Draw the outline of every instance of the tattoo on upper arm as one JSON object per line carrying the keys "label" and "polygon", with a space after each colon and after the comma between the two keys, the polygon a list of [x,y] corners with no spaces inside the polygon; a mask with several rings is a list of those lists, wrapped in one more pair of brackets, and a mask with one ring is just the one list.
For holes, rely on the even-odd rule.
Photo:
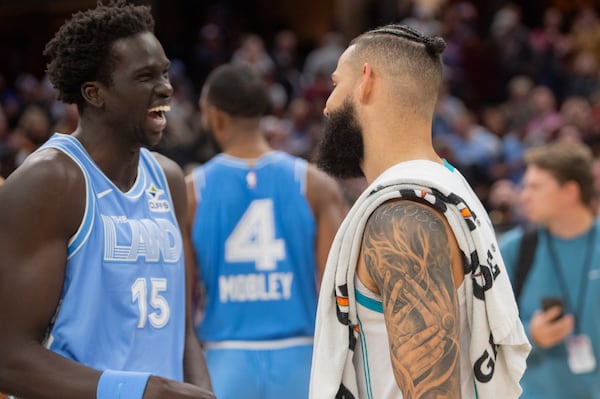
{"label": "tattoo on upper arm", "polygon": [[362,254],[367,270],[381,291],[394,375],[406,399],[423,398],[460,398],[459,351],[459,323],[458,304],[452,275],[451,254],[448,235],[441,215],[428,206],[412,201],[401,200],[383,204],[371,216],[367,224],[363,239]]}

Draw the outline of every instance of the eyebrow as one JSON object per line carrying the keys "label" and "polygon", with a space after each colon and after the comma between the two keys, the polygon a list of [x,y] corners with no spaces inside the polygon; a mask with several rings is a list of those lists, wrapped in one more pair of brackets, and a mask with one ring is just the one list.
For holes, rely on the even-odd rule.
{"label": "eyebrow", "polygon": [[165,62],[161,62],[156,64],[154,63],[144,65],[137,68],[132,72],[134,73],[139,73],[151,70],[158,69],[169,69],[171,64],[172,63],[168,60]]}

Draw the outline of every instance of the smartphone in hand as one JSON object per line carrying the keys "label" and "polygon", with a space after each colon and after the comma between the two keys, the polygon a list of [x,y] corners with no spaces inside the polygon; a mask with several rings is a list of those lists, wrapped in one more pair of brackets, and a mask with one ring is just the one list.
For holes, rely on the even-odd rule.
{"label": "smartphone in hand", "polygon": [[546,311],[552,307],[557,306],[561,307],[561,311],[559,315],[552,320],[552,321],[556,321],[564,316],[564,302],[562,298],[558,297],[543,297],[541,300],[541,306],[542,310]]}

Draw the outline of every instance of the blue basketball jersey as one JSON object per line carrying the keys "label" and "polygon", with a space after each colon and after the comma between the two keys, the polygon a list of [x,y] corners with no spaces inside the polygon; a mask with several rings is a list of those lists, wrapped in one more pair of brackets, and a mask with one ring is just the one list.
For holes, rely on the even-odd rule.
{"label": "blue basketball jersey", "polygon": [[68,243],[68,256],[61,301],[46,342],[48,348],[68,358],[94,368],[147,372],[181,381],[183,377],[183,362],[185,319],[185,275],[182,240],[166,179],[161,168],[151,153],[145,149],[141,150],[137,178],[132,188],[124,194],[100,170],[77,139],[69,135],[55,134],[40,150],[55,148],[67,154],[82,170],[86,184],[86,205],[83,220],[78,230]]}
{"label": "blue basketball jersey", "polygon": [[199,272],[207,293],[203,319],[196,330],[202,341],[252,340],[274,340],[295,337],[313,337],[317,298],[315,249],[316,229],[313,214],[305,196],[307,161],[276,150],[252,162],[221,154],[193,171],[197,205],[192,228],[192,239],[196,250]]}

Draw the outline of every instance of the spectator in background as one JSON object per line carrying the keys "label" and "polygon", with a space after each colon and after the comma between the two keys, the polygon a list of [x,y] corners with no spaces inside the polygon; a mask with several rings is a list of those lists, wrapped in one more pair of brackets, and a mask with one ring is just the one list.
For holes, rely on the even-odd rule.
{"label": "spectator in background", "polygon": [[301,62],[298,46],[298,37],[292,30],[283,30],[276,33],[271,53],[275,66],[275,77],[278,82],[282,84],[286,91],[288,99],[296,98],[300,92],[302,83]]}
{"label": "spectator in background", "polygon": [[492,167],[497,161],[501,154],[501,143],[499,138],[477,122],[476,117],[469,109],[464,109],[456,114],[451,122],[451,134],[446,135],[444,139],[453,156],[456,167],[462,172],[473,188],[479,197],[481,201],[486,202],[489,188],[492,182]]}
{"label": "spectator in background", "polygon": [[571,43],[571,49],[574,54],[581,52],[586,52],[592,54],[596,60],[596,64],[600,64],[600,20],[596,11],[592,5],[580,8],[575,15],[570,29],[568,33]]}
{"label": "spectator in background", "polygon": [[201,86],[209,73],[215,68],[229,61],[232,53],[225,27],[217,23],[207,23],[199,28],[197,40],[192,51],[192,59],[190,67],[190,76],[194,84],[195,93],[199,92]]}
{"label": "spectator in background", "polygon": [[[535,251],[525,278],[518,278],[517,266],[520,246],[524,236],[522,227],[501,236],[500,248],[514,287],[523,287],[517,292],[520,315],[533,348],[522,381],[523,393],[521,399],[600,398],[600,336],[600,225],[596,217],[595,179],[592,167],[593,158],[590,150],[580,142],[560,141],[529,150],[526,155],[527,169],[524,177],[521,202],[525,218],[536,226],[537,244],[535,248],[526,247],[521,251]],[[545,298],[558,298],[554,306],[546,307]]]}
{"label": "spectator in background", "polygon": [[491,185],[488,200],[488,213],[495,230],[497,236],[500,237],[505,233],[523,224],[523,220],[518,202],[518,197],[519,191],[518,186],[508,179],[498,179]]}
{"label": "spectator in background", "polygon": [[320,44],[308,53],[303,66],[303,77],[304,85],[308,87],[313,85],[317,79],[325,77],[328,81],[336,67],[337,61],[344,49],[344,38],[342,34],[336,31],[330,31],[323,36]]}
{"label": "spectator in background", "polygon": [[560,107],[560,113],[564,125],[571,125],[579,131],[581,139],[586,142],[597,138],[600,134],[600,125],[597,124],[595,120],[591,103],[587,98],[572,96],[571,97],[567,97]]}
{"label": "spectator in background", "polygon": [[511,78],[507,85],[507,97],[499,104],[507,118],[508,128],[513,131],[519,132],[524,131],[525,127],[532,117],[533,109],[531,98],[534,85],[532,78],[524,75],[521,75]]}
{"label": "spectator in background", "polygon": [[535,86],[530,93],[531,107],[531,112],[529,120],[525,126],[525,135],[523,138],[525,145],[530,146],[540,145],[549,142],[554,138],[556,133],[561,127],[563,122],[560,113],[557,108],[557,103],[555,95],[548,87],[542,86]]}
{"label": "spectator in background", "polygon": [[559,100],[563,100],[564,78],[567,68],[566,59],[571,47],[570,40],[564,31],[565,27],[565,19],[561,10],[556,7],[550,6],[543,11],[542,22],[542,26],[532,29],[530,36],[530,41],[533,54],[534,71],[533,74],[536,78],[538,84],[546,86],[550,88]]}
{"label": "spectator in background", "polygon": [[51,134],[51,130],[50,119],[47,111],[40,106],[33,104],[28,104],[18,121],[17,127],[9,133],[8,141],[11,151],[14,155],[14,164],[15,168],[21,165],[29,155],[33,152],[48,139]]}
{"label": "spectator in background", "polygon": [[231,60],[232,63],[237,64],[245,64],[255,69],[261,75],[265,73],[274,71],[275,67],[274,63],[270,56],[266,51],[263,39],[258,35],[251,33],[247,33],[243,37],[239,46],[233,53]]}
{"label": "spectator in background", "polygon": [[319,138],[321,127],[320,120],[315,120],[311,111],[311,104],[305,98],[297,98],[292,101],[289,108],[288,115],[286,119],[286,126],[288,131],[287,136],[286,152],[306,159],[311,161],[313,151]]}
{"label": "spectator in background", "polygon": [[489,45],[491,51],[491,55],[498,63],[500,76],[498,76],[504,87],[513,77],[521,75],[531,76],[533,71],[533,54],[530,42],[528,28],[523,24],[520,6],[515,3],[509,2],[504,5],[494,14],[490,29]]}
{"label": "spectator in background", "polygon": [[600,83],[598,79],[600,75],[599,62],[593,53],[586,51],[579,51],[573,55],[573,59],[572,64],[565,77],[565,96],[578,96],[590,99],[600,88]]}
{"label": "spectator in background", "polygon": [[524,147],[518,132],[509,129],[507,116],[503,111],[500,106],[487,106],[482,109],[481,113],[482,125],[499,139],[499,155],[491,160],[490,175],[492,181],[502,180],[507,179],[516,185],[520,183],[524,170],[524,163],[523,159]]}

